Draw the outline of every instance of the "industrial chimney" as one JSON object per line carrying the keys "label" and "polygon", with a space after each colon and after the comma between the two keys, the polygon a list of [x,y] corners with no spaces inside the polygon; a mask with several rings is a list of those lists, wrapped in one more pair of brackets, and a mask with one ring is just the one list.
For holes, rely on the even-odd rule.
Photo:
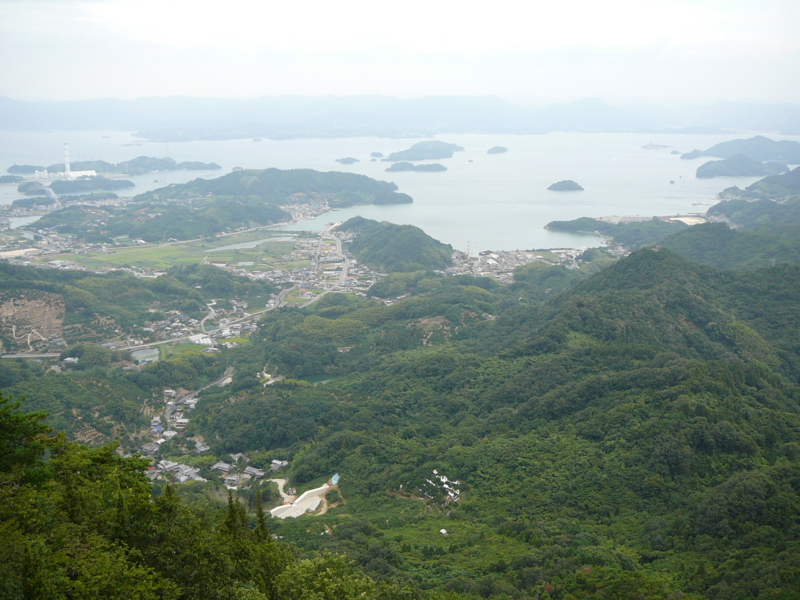
{"label": "industrial chimney", "polygon": [[65,179],[69,180],[71,179],[70,162],[68,144],[64,142],[64,150],[65,172],[64,170],[65,175]]}

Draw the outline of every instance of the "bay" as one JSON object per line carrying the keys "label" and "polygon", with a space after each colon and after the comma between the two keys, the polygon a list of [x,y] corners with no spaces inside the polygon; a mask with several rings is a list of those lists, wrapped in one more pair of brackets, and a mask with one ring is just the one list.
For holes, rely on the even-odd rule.
{"label": "bay", "polygon": [[[198,141],[169,143],[140,141],[141,146],[126,146],[138,140],[127,132],[0,132],[0,172],[15,163],[46,165],[63,161],[63,142],[69,143],[72,161],[100,159],[115,163],[142,155],[173,158],[177,161],[217,162],[223,168],[218,171],[182,171],[151,174],[130,178],[137,186],[122,193],[132,195],[176,183],[185,183],[198,177],[211,178],[230,172],[232,168],[306,168],[357,173],[392,182],[415,200],[411,205],[361,206],[328,213],[288,228],[320,230],[332,221],[342,221],[354,215],[418,226],[437,239],[463,250],[546,248],[600,246],[600,238],[544,230],[549,221],[616,215],[671,215],[704,212],[722,189],[735,185],[743,188],[759,178],[696,179],[694,173],[698,166],[710,159],[683,160],[671,150],[684,152],[755,134],[687,135],[602,133],[554,133],[543,135],[507,135],[477,134],[439,135],[437,139],[461,145],[467,149],[439,162],[449,169],[439,173],[407,172],[385,173],[388,163],[370,160],[370,152],[388,153],[408,148],[416,139],[358,138],[327,139]],[[562,179],[573,179],[585,187],[585,192],[548,192],[547,186]],[[8,204],[20,196],[14,186],[0,186],[0,204]],[[485,151],[492,146],[506,146],[509,152],[490,156]],[[343,166],[334,159],[353,156],[361,162]],[[651,151],[641,148],[649,143],[662,144],[668,147]],[[770,138],[800,140],[800,136],[766,135]]]}

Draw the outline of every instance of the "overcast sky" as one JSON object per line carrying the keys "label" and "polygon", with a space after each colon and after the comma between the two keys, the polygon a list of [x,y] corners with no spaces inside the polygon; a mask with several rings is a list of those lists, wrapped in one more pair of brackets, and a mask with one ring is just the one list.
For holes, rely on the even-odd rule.
{"label": "overcast sky", "polygon": [[711,101],[800,102],[800,0],[707,0],[699,1],[573,0],[493,1],[387,0],[259,0],[0,0],[0,95],[25,100],[48,100],[181,95],[215,97],[253,97],[265,95],[383,94],[404,97],[432,95],[496,95],[519,101],[541,102],[597,97],[614,103],[640,101],[674,104]]}

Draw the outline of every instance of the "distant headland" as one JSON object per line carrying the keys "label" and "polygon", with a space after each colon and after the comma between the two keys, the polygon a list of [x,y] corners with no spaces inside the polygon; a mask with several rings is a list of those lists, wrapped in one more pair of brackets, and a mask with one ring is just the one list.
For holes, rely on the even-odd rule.
{"label": "distant headland", "polygon": [[415,165],[409,162],[402,161],[395,163],[385,170],[387,172],[411,171],[424,172],[440,172],[448,170],[445,166],[437,163]]}

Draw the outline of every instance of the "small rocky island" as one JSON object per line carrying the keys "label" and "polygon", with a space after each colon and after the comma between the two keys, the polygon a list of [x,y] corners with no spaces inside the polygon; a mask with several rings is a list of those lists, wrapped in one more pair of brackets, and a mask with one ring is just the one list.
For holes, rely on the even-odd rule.
{"label": "small rocky island", "polygon": [[495,146],[487,150],[487,154],[501,154],[506,152],[509,150],[505,147],[501,146]]}
{"label": "small rocky island", "polygon": [[577,183],[571,180],[564,180],[553,184],[547,188],[550,191],[584,191],[584,188]]}
{"label": "small rocky island", "polygon": [[384,171],[389,172],[410,171],[425,172],[440,172],[448,170],[445,166],[437,163],[415,165],[409,162],[396,162]]}
{"label": "small rocky island", "polygon": [[359,162],[360,162],[359,159],[352,157],[346,157],[344,158],[336,159],[335,161],[341,164],[350,165],[348,164],[353,164]]}

